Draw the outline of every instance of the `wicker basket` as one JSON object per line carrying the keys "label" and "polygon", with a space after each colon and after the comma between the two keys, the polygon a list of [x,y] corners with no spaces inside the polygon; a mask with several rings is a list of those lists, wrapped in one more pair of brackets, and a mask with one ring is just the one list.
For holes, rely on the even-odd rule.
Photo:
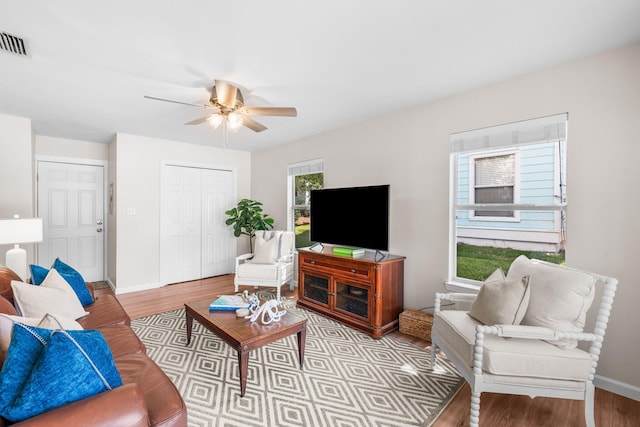
{"label": "wicker basket", "polygon": [[407,309],[399,315],[399,331],[404,334],[419,338],[431,342],[431,329],[433,322],[433,315],[422,311],[411,310]]}

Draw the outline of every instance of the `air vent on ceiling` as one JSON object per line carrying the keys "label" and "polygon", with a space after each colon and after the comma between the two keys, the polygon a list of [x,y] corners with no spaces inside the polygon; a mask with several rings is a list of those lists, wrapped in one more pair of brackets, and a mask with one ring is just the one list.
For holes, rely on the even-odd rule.
{"label": "air vent on ceiling", "polygon": [[29,56],[27,50],[27,44],[25,40],[21,38],[5,32],[0,31],[0,50],[2,50],[22,56],[27,57]]}

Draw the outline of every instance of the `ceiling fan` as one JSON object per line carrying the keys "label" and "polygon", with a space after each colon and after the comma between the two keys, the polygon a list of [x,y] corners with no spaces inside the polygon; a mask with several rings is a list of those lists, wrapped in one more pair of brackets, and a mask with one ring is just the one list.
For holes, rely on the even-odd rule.
{"label": "ceiling fan", "polygon": [[229,83],[219,80],[215,80],[215,84],[212,88],[209,104],[196,104],[149,96],[145,95],[145,98],[155,100],[199,107],[211,110],[210,114],[186,123],[186,125],[197,125],[208,121],[215,129],[225,121],[229,129],[234,130],[239,128],[243,125],[256,132],[266,131],[266,127],[248,116],[254,115],[259,116],[276,116],[297,117],[297,112],[296,108],[290,107],[245,107],[243,97],[239,88]]}

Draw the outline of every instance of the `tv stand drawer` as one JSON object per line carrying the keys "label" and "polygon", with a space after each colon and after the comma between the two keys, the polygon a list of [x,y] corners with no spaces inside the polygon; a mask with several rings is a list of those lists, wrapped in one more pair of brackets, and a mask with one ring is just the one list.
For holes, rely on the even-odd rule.
{"label": "tv stand drawer", "polygon": [[366,264],[359,264],[350,260],[342,260],[334,258],[330,260],[323,258],[307,257],[306,255],[298,259],[302,268],[308,268],[327,272],[349,278],[355,278],[366,281],[371,281],[373,277],[373,267]]}

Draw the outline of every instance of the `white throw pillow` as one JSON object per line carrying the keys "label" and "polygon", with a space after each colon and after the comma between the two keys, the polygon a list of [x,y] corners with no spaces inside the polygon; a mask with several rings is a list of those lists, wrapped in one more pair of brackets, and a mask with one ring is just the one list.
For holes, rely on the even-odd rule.
{"label": "white throw pillow", "polygon": [[258,235],[255,240],[254,256],[251,260],[252,263],[261,264],[274,264],[276,261],[278,240],[279,240],[277,235],[274,235],[271,239],[267,240]]}
{"label": "white throw pillow", "polygon": [[19,312],[22,316],[42,318],[45,314],[50,313],[77,319],[88,314],[84,309],[75,293],[71,287],[65,280],[55,269],[51,269],[44,280],[41,285],[37,286],[17,281],[12,281],[11,284],[15,303]]}
{"label": "white throw pillow", "polygon": [[485,279],[484,283],[494,281],[504,280],[507,278],[506,277],[502,268],[498,267],[487,279]]}
{"label": "white throw pillow", "polygon": [[484,324],[489,325],[505,324],[512,325],[519,325],[525,314],[529,300],[529,276],[525,276],[518,279],[505,279],[502,270],[498,269],[485,281],[471,307],[469,315]]}
{"label": "white throw pillow", "polygon": [[[541,326],[564,332],[582,332],[585,324],[586,314],[594,299],[596,278],[592,274],[571,270],[560,266],[543,264],[530,260],[525,256],[520,256],[514,260],[508,271],[507,278],[517,278],[528,274],[531,278],[530,291],[530,299],[527,311],[521,323],[524,325]],[[576,340],[551,340],[548,342],[562,348],[574,348],[578,345]]]}

